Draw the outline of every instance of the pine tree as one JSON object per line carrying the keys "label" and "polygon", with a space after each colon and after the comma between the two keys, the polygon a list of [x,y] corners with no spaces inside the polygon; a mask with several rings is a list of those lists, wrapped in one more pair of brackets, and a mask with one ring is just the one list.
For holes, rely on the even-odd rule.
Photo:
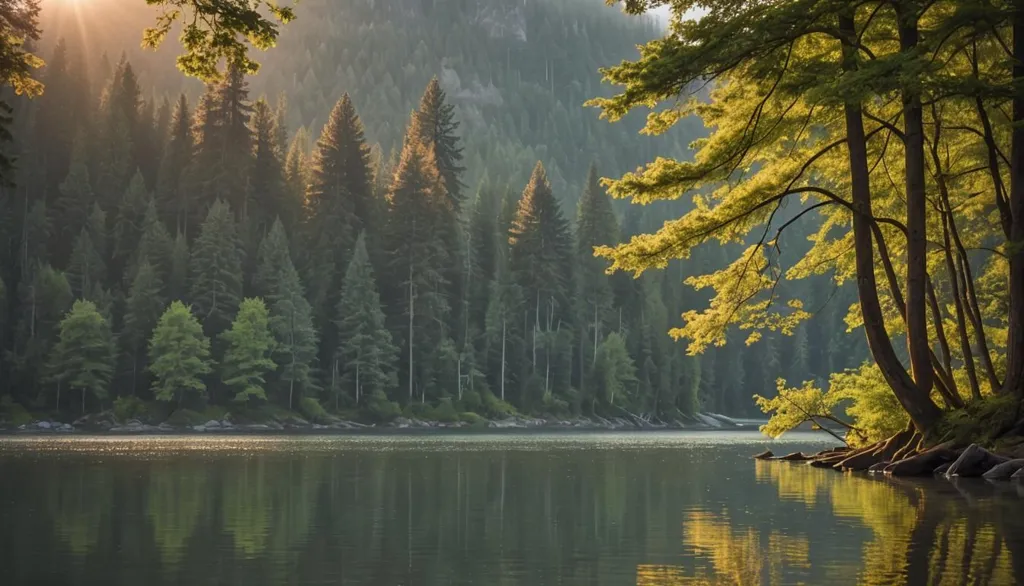
{"label": "pine tree", "polygon": [[602,404],[610,408],[629,403],[630,399],[629,392],[637,382],[635,365],[627,350],[624,338],[616,332],[612,332],[603,341],[598,350],[599,356],[594,378]]}
{"label": "pine tree", "polygon": [[499,205],[495,190],[487,183],[483,182],[473,203],[469,231],[469,243],[465,260],[467,268],[466,273],[467,309],[466,314],[467,328],[479,333],[483,333],[491,284],[495,276],[500,237],[497,230]]}
{"label": "pine tree", "polygon": [[114,369],[115,349],[110,324],[91,301],[80,300],[75,302],[71,309],[60,323],[60,334],[49,363],[50,376],[58,385],[56,403],[59,409],[60,401],[60,386],[65,383],[69,389],[81,391],[81,410],[84,415],[87,393],[101,400],[107,397]]}
{"label": "pine tree", "polygon": [[[64,246],[63,251],[67,251],[66,247],[78,233],[88,217],[91,207],[95,202],[91,186],[84,141],[81,134],[76,140],[70,167],[64,180],[59,186],[59,196],[56,202],[56,215],[58,223],[55,233],[56,240],[55,244]],[[67,258],[58,252],[58,259]]]}
{"label": "pine tree", "polygon": [[196,205],[193,194],[184,189],[183,175],[191,162],[195,146],[192,132],[188,101],[183,93],[176,102],[170,128],[170,138],[162,158],[157,180],[157,201],[163,218],[171,225],[176,226],[177,230],[187,234],[190,220],[196,213]]}
{"label": "pine tree", "polygon": [[334,357],[331,379],[337,408],[338,398],[333,385],[338,374],[353,391],[354,402],[359,405],[361,397],[378,391],[387,392],[397,386],[397,358],[398,348],[393,345],[391,335],[386,326],[375,279],[366,248],[364,235],[359,235],[353,257],[346,271],[341,297],[337,306],[335,323],[341,342]]}
{"label": "pine tree", "polygon": [[[41,80],[45,87],[45,91],[38,101],[38,108],[34,118],[34,146],[43,165],[42,174],[46,181],[44,192],[48,197],[55,192],[58,183],[69,170],[77,134],[82,124],[87,120],[86,111],[88,107],[87,82],[83,76],[84,68],[74,53],[69,54],[67,43],[61,37],[54,48],[52,56],[47,60]],[[77,233],[77,225],[67,234],[72,235]]]}
{"label": "pine tree", "polygon": [[138,80],[130,64],[123,55],[103,96],[101,125],[97,136],[99,143],[95,153],[97,158],[96,177],[96,193],[101,205],[107,209],[114,209],[120,196],[124,193],[137,167],[136,158],[134,154],[134,142],[136,125],[141,100]]}
{"label": "pine tree", "polygon": [[572,276],[571,264],[572,238],[569,227],[552,192],[542,165],[538,162],[521,199],[510,233],[510,268],[519,286],[530,313],[530,368],[533,375],[539,372],[538,352],[546,352],[541,339],[544,333],[550,333],[560,321],[571,325],[570,303]]}
{"label": "pine tree", "polygon": [[206,386],[202,379],[203,375],[211,372],[210,349],[209,339],[203,334],[202,327],[190,309],[179,301],[173,301],[160,318],[149,342],[149,352],[150,364],[148,368],[155,378],[152,384],[155,399],[162,401],[172,401],[176,398],[180,406],[187,391],[193,391],[203,395],[206,391]]}
{"label": "pine tree", "polygon": [[287,224],[292,225],[299,217],[298,202],[287,197],[285,189],[283,167],[274,113],[265,99],[260,99],[255,103],[251,120],[251,131],[254,142],[253,166],[250,175],[250,188],[246,206],[241,212],[247,217],[254,234],[262,235],[266,233],[276,217],[284,217]]}
{"label": "pine tree", "polygon": [[229,327],[242,295],[242,261],[235,223],[228,205],[219,199],[210,209],[192,250],[191,265],[190,299],[202,321],[205,330],[212,338]]}
{"label": "pine tree", "polygon": [[12,345],[6,354],[15,378],[11,387],[16,395],[33,396],[45,373],[45,365],[57,340],[60,322],[73,300],[71,289],[64,274],[55,270],[49,264],[34,264],[27,275],[19,284],[17,306],[21,309],[15,314],[17,320],[14,326]]}
{"label": "pine tree", "polygon": [[195,116],[196,122],[193,128],[196,154],[188,171],[190,187],[196,190],[198,209],[205,209],[219,199],[225,201],[240,215],[245,208],[245,201],[250,188],[249,179],[252,162],[251,134],[249,128],[252,107],[248,100],[248,84],[243,73],[232,66],[218,83],[209,85],[199,104]]}
{"label": "pine tree", "polygon": [[265,387],[265,375],[277,367],[270,357],[274,346],[274,340],[269,328],[269,313],[263,300],[258,298],[246,298],[242,302],[231,328],[221,333],[226,349],[221,365],[221,380],[234,393],[233,400],[240,403],[246,403],[253,399],[266,401]]}
{"label": "pine tree", "polygon": [[[317,311],[318,322],[325,323],[329,318],[329,311],[337,302],[342,269],[346,264],[357,233],[362,229],[375,230],[377,226],[370,214],[373,209],[369,148],[364,138],[362,124],[349,97],[345,93],[334,107],[317,143],[312,162],[310,181],[306,197],[309,220],[307,245],[310,249],[310,262],[305,268],[305,275],[310,291],[310,299]],[[336,344],[329,335],[324,345],[330,349]]]}
{"label": "pine tree", "polygon": [[491,386],[502,401],[506,400],[513,388],[520,370],[520,358],[523,345],[522,318],[523,305],[521,292],[508,267],[506,246],[500,246],[496,265],[494,278],[491,282],[484,329],[488,353],[487,371]]}
{"label": "pine tree", "polygon": [[128,265],[124,273],[124,281],[129,284],[135,276],[142,261],[149,262],[162,283],[168,279],[171,269],[174,243],[160,218],[154,201],[150,199],[147,204],[146,210],[141,221],[141,234],[137,246],[131,255]]}
{"label": "pine tree", "polygon": [[114,243],[113,256],[114,266],[120,268],[127,262],[129,257],[137,248],[142,232],[143,222],[147,209],[151,202],[151,197],[146,189],[145,182],[141,172],[136,172],[118,204],[114,228]]}
{"label": "pine tree", "polygon": [[279,288],[271,307],[271,327],[276,340],[274,358],[279,368],[280,378],[279,390],[282,396],[287,389],[287,399],[285,403],[290,410],[293,406],[297,393],[305,395],[315,390],[316,386],[312,376],[312,369],[317,355],[317,334],[313,323],[311,307],[306,299],[298,273],[289,263],[281,273]]}
{"label": "pine tree", "polygon": [[596,359],[599,342],[607,332],[612,331],[617,312],[612,312],[614,299],[610,279],[605,273],[607,262],[594,256],[594,247],[616,244],[618,240],[618,224],[609,199],[599,185],[596,168],[592,165],[589,170],[587,184],[578,204],[577,223],[576,267],[577,271],[577,302],[580,309],[579,321],[585,333],[589,332],[580,343],[591,342],[592,349],[590,364],[592,365]]}
{"label": "pine tree", "polygon": [[456,133],[460,124],[454,118],[454,106],[445,102],[446,96],[437,78],[433,77],[429,83],[414,114],[414,127],[419,140],[433,148],[440,174],[453,209],[458,212],[463,201],[463,184],[460,177],[465,170],[460,164],[463,158],[463,148],[459,146],[459,138]]}
{"label": "pine tree", "polygon": [[83,227],[74,242],[71,255],[66,272],[66,277],[76,298],[85,298],[92,291],[94,286],[103,286],[106,274],[106,267],[101,253],[96,249],[90,236],[90,231],[87,227]]}
{"label": "pine tree", "polygon": [[167,285],[167,292],[169,300],[176,300],[181,301],[185,299],[188,289],[188,276],[190,260],[190,253],[186,238],[183,233],[179,232],[174,240],[172,249],[169,275]]}
{"label": "pine tree", "polygon": [[446,226],[445,217],[450,211],[432,151],[409,134],[388,198],[389,212],[384,247],[387,252],[387,273],[390,286],[388,306],[394,310],[391,317],[394,330],[404,349],[407,371],[408,399],[412,400],[417,380],[421,385],[420,401],[425,400],[425,393],[431,382],[430,374],[436,365],[424,358],[435,353],[445,338],[449,312],[447,294],[446,269],[451,266],[441,229]]}
{"label": "pine tree", "polygon": [[256,272],[253,279],[253,288],[258,295],[266,299],[271,305],[280,296],[281,276],[295,270],[291,259],[289,243],[283,223],[280,218],[276,218],[269,231],[259,244],[257,255],[257,263]]}
{"label": "pine tree", "polygon": [[158,272],[146,257],[142,257],[136,270],[124,306],[123,327],[118,337],[121,341],[131,363],[131,383],[132,395],[136,394],[138,377],[139,373],[145,370],[146,364],[145,352],[147,343],[166,306],[162,294],[163,284]]}

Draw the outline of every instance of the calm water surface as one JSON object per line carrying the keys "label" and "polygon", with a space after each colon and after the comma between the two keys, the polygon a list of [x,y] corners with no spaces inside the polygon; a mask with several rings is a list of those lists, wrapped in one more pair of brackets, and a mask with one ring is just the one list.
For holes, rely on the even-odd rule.
{"label": "calm water surface", "polygon": [[158,585],[371,584],[375,585],[634,584],[641,586],[695,584],[1016,584],[1024,582],[1024,502],[1016,484],[893,482],[781,463],[754,463],[748,456],[768,445],[775,451],[821,448],[830,441],[813,435],[795,435],[785,442],[767,442],[758,434],[680,433],[302,437],[0,438],[0,580],[1,584]]}

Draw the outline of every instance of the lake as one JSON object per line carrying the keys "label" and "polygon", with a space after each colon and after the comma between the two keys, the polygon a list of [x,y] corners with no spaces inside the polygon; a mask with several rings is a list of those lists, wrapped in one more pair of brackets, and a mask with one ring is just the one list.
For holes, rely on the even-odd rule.
{"label": "lake", "polygon": [[756,451],[816,450],[832,445],[831,437],[806,433],[772,443],[756,433],[649,432],[258,437],[0,437],[0,582],[6,585],[37,584],[113,585],[300,584],[446,585],[635,584],[639,586],[695,584],[1012,584],[1024,581],[1024,488],[1008,483],[885,480],[821,470],[804,465],[750,460]]}

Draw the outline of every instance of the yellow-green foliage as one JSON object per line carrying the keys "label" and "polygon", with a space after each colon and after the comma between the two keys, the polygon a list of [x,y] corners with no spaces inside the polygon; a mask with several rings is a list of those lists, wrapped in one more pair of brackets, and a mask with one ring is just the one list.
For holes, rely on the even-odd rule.
{"label": "yellow-green foliage", "polygon": [[778,437],[807,421],[830,416],[836,405],[835,399],[816,386],[813,381],[806,381],[801,388],[787,388],[785,379],[777,379],[778,396],[771,398],[754,396],[758,406],[764,412],[771,415],[768,423],[760,427],[761,432],[774,438]]}
{"label": "yellow-green foliage", "polygon": [[891,391],[878,368],[873,364],[866,364],[857,369],[833,374],[830,380],[829,395],[833,396],[837,404],[845,405],[845,412],[854,422],[855,427],[862,431],[866,441],[871,442],[885,439],[906,428],[909,418]]}
{"label": "yellow-green foliage", "polygon": [[772,437],[778,437],[807,421],[839,420],[835,414],[842,410],[854,431],[847,435],[847,441],[853,445],[878,441],[889,437],[906,428],[908,417],[886,383],[875,364],[866,364],[859,368],[835,374],[830,378],[828,390],[824,391],[812,381],[805,382],[802,387],[786,388],[786,380],[778,379],[778,396],[770,399],[758,396],[754,398],[762,411],[770,415],[769,422],[760,428],[763,433]]}

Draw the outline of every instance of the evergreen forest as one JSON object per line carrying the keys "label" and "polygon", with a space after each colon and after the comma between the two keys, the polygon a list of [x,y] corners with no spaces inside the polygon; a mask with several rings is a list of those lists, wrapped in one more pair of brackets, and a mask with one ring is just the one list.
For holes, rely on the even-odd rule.
{"label": "evergreen forest", "polygon": [[[461,414],[632,417],[653,421],[683,420],[699,411],[748,416],[758,413],[752,395],[775,396],[777,377],[825,384],[831,373],[858,366],[868,356],[861,337],[847,335],[844,319],[856,292],[821,274],[781,287],[806,299],[813,317],[786,332],[770,332],[749,348],[736,327],[727,336],[740,341],[692,355],[668,333],[710,298],[694,278],[725,267],[740,244],[708,244],[659,273],[609,275],[594,250],[652,230],[693,208],[692,202],[674,201],[638,206],[611,200],[599,179],[628,171],[661,154],[691,157],[689,143],[707,133],[696,117],[657,137],[638,136],[645,119],[636,114],[610,125],[582,103],[607,91],[598,69],[637,55],[635,46],[661,35],[663,22],[576,0],[554,3],[491,0],[382,3],[307,1],[253,76],[234,66],[204,84],[175,70],[172,50],[143,51],[137,33],[153,18],[142,3],[117,10],[115,30],[92,1],[88,13],[65,3],[42,4],[39,79],[47,89],[35,99],[14,96],[9,154],[16,163],[0,199],[2,387],[6,406],[78,415],[119,406],[127,413],[154,404],[164,414],[177,410],[287,408],[317,419],[326,410],[374,422],[405,415],[452,420]],[[795,246],[809,250],[816,227],[793,211]]]}

